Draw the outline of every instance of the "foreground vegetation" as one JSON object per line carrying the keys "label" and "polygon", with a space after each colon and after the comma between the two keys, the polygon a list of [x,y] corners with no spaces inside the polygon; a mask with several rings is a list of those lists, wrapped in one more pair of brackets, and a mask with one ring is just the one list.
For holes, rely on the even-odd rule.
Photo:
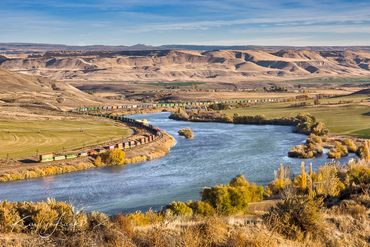
{"label": "foreground vegetation", "polygon": [[95,118],[89,119],[73,120],[69,119],[57,120],[39,120],[35,121],[17,120],[0,120],[0,136],[2,147],[0,151],[0,159],[13,158],[11,159],[25,158],[44,153],[55,152],[62,152],[66,150],[71,150],[91,145],[95,145],[114,140],[125,138],[131,134],[131,130],[114,122]]}
{"label": "foreground vegetation", "polygon": [[[161,212],[148,211],[110,217],[102,213],[94,212],[89,213],[77,211],[69,204],[50,199],[44,202],[0,202],[0,244],[5,245],[81,246],[221,246],[353,246],[367,246],[369,241],[370,177],[370,163],[364,160],[349,163],[345,168],[334,164],[323,165],[316,172],[302,164],[301,174],[292,178],[289,167],[282,165],[276,173],[275,179],[266,188],[249,182],[242,176],[237,176],[227,184],[203,189],[201,201],[174,202],[163,208]],[[276,205],[261,211],[251,211],[248,206],[254,202],[273,198],[277,201]]]}

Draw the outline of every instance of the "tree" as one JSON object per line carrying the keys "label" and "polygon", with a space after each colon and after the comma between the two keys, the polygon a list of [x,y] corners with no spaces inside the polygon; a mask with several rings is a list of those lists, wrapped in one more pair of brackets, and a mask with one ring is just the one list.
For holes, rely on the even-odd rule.
{"label": "tree", "polygon": [[97,156],[95,160],[95,166],[99,166],[98,167],[102,165],[102,160],[101,156]]}
{"label": "tree", "polygon": [[121,165],[125,163],[125,154],[123,150],[116,148],[108,152],[108,157],[107,155],[106,163],[112,165]]}
{"label": "tree", "polygon": [[305,170],[305,164],[303,161],[301,164],[301,174],[300,189],[303,191],[305,191],[307,187],[307,176]]}

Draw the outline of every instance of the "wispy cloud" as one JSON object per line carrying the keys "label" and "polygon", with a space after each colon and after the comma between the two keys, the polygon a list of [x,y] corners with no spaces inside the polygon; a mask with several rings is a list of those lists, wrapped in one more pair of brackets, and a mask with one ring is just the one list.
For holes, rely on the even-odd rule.
{"label": "wispy cloud", "polygon": [[78,43],[97,44],[123,44],[144,43],[155,44],[178,43],[204,43],[209,42],[231,44],[261,44],[261,41],[294,43],[321,44],[325,42],[352,42],[370,43],[370,2],[366,0],[304,0],[191,0],[45,0],[41,1],[29,0],[0,0],[0,41],[50,42],[74,44]]}

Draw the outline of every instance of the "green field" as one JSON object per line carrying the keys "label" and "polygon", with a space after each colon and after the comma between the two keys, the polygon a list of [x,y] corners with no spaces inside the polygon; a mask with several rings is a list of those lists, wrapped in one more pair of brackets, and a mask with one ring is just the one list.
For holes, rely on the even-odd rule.
{"label": "green field", "polygon": [[289,80],[285,82],[300,83],[308,84],[313,83],[321,83],[319,84],[326,83],[345,84],[352,84],[350,85],[357,84],[361,84],[368,83],[370,82],[370,78],[366,77],[319,77],[315,78],[302,79],[294,80]]}
{"label": "green field", "polygon": [[80,148],[86,146],[104,142],[129,136],[131,134],[131,130],[111,121],[92,119],[94,120],[37,120],[33,121],[17,120],[0,120],[0,141],[1,145],[0,154],[0,158],[15,158],[15,159],[31,157],[39,153],[61,152]]}
{"label": "green field", "polygon": [[[325,122],[331,133],[350,135],[367,138],[370,138],[370,114],[369,116],[370,108],[368,105],[362,105],[357,103],[353,103],[345,105],[322,105],[316,106],[294,107],[290,106],[294,103],[278,103],[276,104],[269,104],[259,105],[243,108],[239,108],[223,111],[227,114],[231,116],[235,113],[242,115],[264,115],[268,118],[276,118],[294,116],[302,112],[310,113],[320,120]],[[327,102],[333,103],[342,100],[352,100],[355,102],[368,101],[368,97],[363,95],[361,96],[357,96],[339,97],[326,100],[322,100],[322,103]]]}
{"label": "green field", "polygon": [[189,86],[205,84],[205,82],[149,82],[151,83],[147,83],[147,85],[158,86],[166,87],[167,86],[179,86],[177,87]]}

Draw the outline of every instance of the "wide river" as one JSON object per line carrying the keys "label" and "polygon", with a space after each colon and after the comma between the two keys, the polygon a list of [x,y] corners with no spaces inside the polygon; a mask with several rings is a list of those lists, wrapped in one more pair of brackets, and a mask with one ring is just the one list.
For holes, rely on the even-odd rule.
{"label": "wide river", "polygon": [[[290,164],[294,173],[299,173],[301,160],[288,158],[286,153],[293,146],[304,142],[306,136],[300,134],[292,133],[292,128],[287,126],[255,125],[238,125],[218,123],[197,123],[168,120],[169,113],[154,113],[156,114],[135,115],[134,118],[141,119],[145,118],[152,124],[165,130],[176,138],[177,144],[166,157],[153,161],[119,167],[95,169],[66,174],[35,179],[11,182],[0,185],[0,200],[21,201],[39,201],[48,198],[54,198],[72,203],[78,209],[102,211],[111,214],[122,212],[131,212],[136,210],[157,209],[170,202],[176,200],[184,201],[198,199],[203,187],[227,182],[236,175],[242,174],[250,181],[265,185],[274,178],[274,172],[278,167],[280,163]],[[191,127],[195,134],[195,139],[187,140],[178,136],[177,131],[185,127]],[[312,162],[315,170],[321,164],[329,161],[325,156],[311,160],[306,160],[307,163]]]}

